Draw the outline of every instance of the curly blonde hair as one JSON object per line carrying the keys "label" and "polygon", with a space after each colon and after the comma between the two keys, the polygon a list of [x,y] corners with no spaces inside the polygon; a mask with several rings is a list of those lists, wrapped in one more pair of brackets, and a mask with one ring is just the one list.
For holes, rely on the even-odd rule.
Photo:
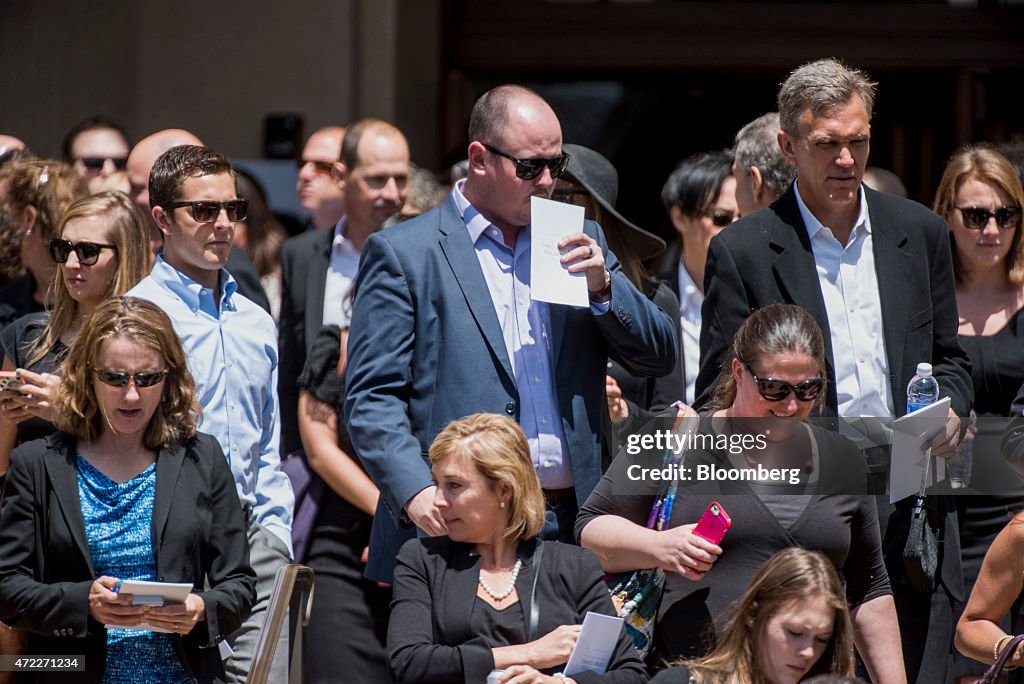
{"label": "curly blonde hair", "polygon": [[106,430],[106,422],[99,408],[95,392],[95,360],[106,341],[120,336],[155,352],[163,359],[167,373],[162,384],[163,396],[145,431],[144,442],[149,449],[176,445],[195,435],[200,412],[192,376],[188,369],[182,345],[168,317],[159,307],[145,300],[126,297],[110,298],[98,306],[73,343],[62,367],[63,379],[53,399],[58,428],[86,442],[95,441]]}

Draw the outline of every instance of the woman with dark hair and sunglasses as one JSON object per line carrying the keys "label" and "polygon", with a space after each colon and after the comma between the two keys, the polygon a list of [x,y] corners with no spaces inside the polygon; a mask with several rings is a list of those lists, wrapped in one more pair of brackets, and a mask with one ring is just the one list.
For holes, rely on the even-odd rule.
{"label": "woman with dark hair and sunglasses", "polygon": [[[225,675],[217,643],[240,626],[255,600],[255,576],[250,566],[243,516],[231,471],[216,439],[195,430],[199,407],[182,346],[165,312],[147,300],[111,298],[97,307],[72,344],[63,366],[63,378],[53,398],[58,431],[14,451],[0,519],[0,619],[29,633],[25,655],[84,659],[85,672],[45,672],[32,681],[119,684],[142,681],[157,683],[221,682]],[[121,585],[128,580],[193,585],[183,602],[141,602]]]}
{"label": "woman with dark hair and sunglasses", "polygon": [[695,154],[682,160],[666,181],[661,194],[663,204],[681,241],[681,251],[669,250],[672,256],[661,278],[677,294],[680,305],[682,375],[686,390],[685,401],[694,404],[695,383],[699,367],[699,340],[704,287],[704,274],[711,238],[740,217],[736,197],[736,180],[732,173],[733,155],[730,150]]}
{"label": "woman with dark hair and sunglasses", "polygon": [[[820,329],[811,315],[796,305],[774,304],[753,312],[736,333],[713,398],[697,430],[673,435],[684,440],[681,467],[668,474],[679,482],[677,493],[661,531],[644,527],[662,485],[664,448],[642,449],[638,440],[619,455],[582,508],[575,527],[582,545],[596,552],[606,572],[619,574],[656,566],[666,573],[664,593],[656,618],[650,664],[655,667],[681,657],[697,658],[714,648],[724,612],[740,595],[762,563],[779,550],[794,546],[821,551],[846,579],[846,597],[852,607],[855,641],[875,682],[903,681],[896,614],[882,553],[875,501],[864,493],[867,467],[854,445],[836,433],[811,424],[806,420],[822,401],[826,390],[824,345]],[[695,525],[712,503],[717,501],[732,519],[732,526],[717,545],[694,533]]]}
{"label": "woman with dark hair and sunglasses", "polygon": [[18,371],[19,382],[11,383],[11,388],[0,391],[0,474],[6,472],[9,455],[15,445],[53,432],[53,414],[49,402],[50,393],[60,380],[54,375],[58,365],[96,306],[108,297],[123,294],[148,274],[152,264],[152,256],[148,246],[148,226],[134,203],[125,193],[106,192],[81,199],[71,204],[61,218],[53,239],[48,242],[49,257],[56,266],[49,287],[52,299],[49,312],[27,314],[0,331],[0,348],[3,352],[3,371]]}
{"label": "woman with dark hair and sunglasses", "polygon": [[[992,146],[966,146],[955,153],[947,163],[932,208],[949,223],[959,317],[958,340],[970,357],[975,400],[974,413],[982,419],[973,446],[973,472],[970,478],[982,488],[991,483],[1010,483],[1018,481],[998,453],[1004,425],[994,418],[1011,416],[1011,405],[1024,377],[1024,241],[1020,233],[1024,190],[1012,164]],[[966,597],[978,578],[984,555],[1007,522],[1021,508],[1024,489],[1018,487],[1017,496],[957,496],[957,504]],[[955,653],[954,674],[958,681],[972,681],[984,671],[986,665]],[[1003,629],[1018,633],[1021,626],[1017,609],[1001,616]]]}

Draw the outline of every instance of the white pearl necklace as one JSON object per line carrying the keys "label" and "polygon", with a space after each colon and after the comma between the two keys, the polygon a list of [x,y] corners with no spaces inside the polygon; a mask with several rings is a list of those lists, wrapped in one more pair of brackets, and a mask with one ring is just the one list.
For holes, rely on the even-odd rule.
{"label": "white pearl necklace", "polygon": [[481,572],[479,579],[479,583],[484,592],[496,601],[500,601],[508,597],[514,591],[516,581],[522,566],[522,560],[520,557],[513,567],[510,581],[507,587],[502,592],[496,592],[488,583]]}

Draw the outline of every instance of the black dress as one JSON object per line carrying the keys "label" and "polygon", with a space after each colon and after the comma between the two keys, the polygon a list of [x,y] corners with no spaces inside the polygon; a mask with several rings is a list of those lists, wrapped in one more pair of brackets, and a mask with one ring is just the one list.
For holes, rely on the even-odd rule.
{"label": "black dress", "polygon": [[[360,560],[361,552],[369,543],[372,518],[339,496],[326,486],[312,531],[305,563],[315,570],[316,588],[310,622],[305,632],[304,657],[304,680],[307,684],[337,682],[342,672],[344,681],[389,683],[385,645],[390,592],[363,578],[364,565]],[[338,326],[325,326],[315,338],[297,387],[336,409],[338,414],[338,441],[340,448],[355,459],[355,452],[349,438],[343,414],[344,382],[337,372],[340,346],[340,332]]]}
{"label": "black dress", "polygon": [[[1024,309],[1017,311],[996,334],[981,336],[958,335],[959,342],[971,359],[975,401],[975,412],[980,419],[973,452],[972,487],[984,492],[989,484],[998,483],[1006,493],[1005,483],[1020,483],[1019,479],[1006,464],[998,451],[1004,422],[993,419],[1009,416],[1011,404],[1024,379],[1024,313]],[[1024,507],[1024,487],[1017,487],[1018,491],[1000,495],[970,495],[957,497],[965,591],[965,597],[969,596],[978,576],[984,556],[994,539],[1017,511]],[[956,653],[954,657],[954,677],[980,675],[987,668],[984,664]],[[1019,615],[1021,600],[1017,599],[1012,612],[1014,619],[1004,618],[1002,627],[1011,633],[1018,633],[1022,622]],[[956,619],[962,612],[964,604],[956,606]]]}
{"label": "black dress", "polygon": [[[49,349],[43,358],[32,364],[27,363],[29,349],[42,335],[49,318],[49,313],[41,312],[22,316],[0,331],[0,348],[5,356],[11,360],[17,368],[22,368],[38,373],[55,373],[68,351],[68,347],[59,340]],[[49,422],[42,419],[33,417],[18,424],[17,431],[16,445],[39,438],[46,437],[57,429]]]}

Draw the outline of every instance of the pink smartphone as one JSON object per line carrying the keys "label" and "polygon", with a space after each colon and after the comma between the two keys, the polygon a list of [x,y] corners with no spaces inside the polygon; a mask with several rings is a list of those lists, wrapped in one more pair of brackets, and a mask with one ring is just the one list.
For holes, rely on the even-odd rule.
{"label": "pink smartphone", "polygon": [[733,522],[719,502],[712,502],[708,507],[694,528],[693,533],[717,545],[721,542]]}
{"label": "pink smartphone", "polygon": [[15,390],[24,384],[20,377],[17,376],[16,371],[0,371],[0,389],[6,389]]}

